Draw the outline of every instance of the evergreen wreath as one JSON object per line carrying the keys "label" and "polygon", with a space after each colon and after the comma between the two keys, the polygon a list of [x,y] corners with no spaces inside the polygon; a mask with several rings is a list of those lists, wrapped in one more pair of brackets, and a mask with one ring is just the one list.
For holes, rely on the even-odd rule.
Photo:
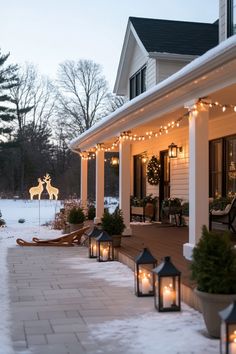
{"label": "evergreen wreath", "polygon": [[156,156],[152,156],[149,162],[148,161],[147,170],[147,175],[148,183],[152,185],[158,185],[160,180],[160,162]]}

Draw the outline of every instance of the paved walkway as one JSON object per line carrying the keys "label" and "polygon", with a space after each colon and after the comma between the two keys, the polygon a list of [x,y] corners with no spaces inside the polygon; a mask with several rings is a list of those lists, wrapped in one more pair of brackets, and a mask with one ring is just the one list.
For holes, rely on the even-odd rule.
{"label": "paved walkway", "polygon": [[[88,260],[87,255],[87,249],[78,247],[71,248],[43,247],[29,247],[21,248],[16,246],[8,249],[7,261],[9,273],[8,277],[10,306],[11,338],[15,353],[54,354],[113,353],[127,353],[126,349],[121,340],[118,344],[114,338],[95,341],[92,330],[97,325],[109,320],[122,319],[132,316],[144,314],[148,311],[153,311],[153,298],[136,298],[132,286],[120,287],[104,280],[88,276],[86,270],[91,262],[101,266],[96,260]],[[82,269],[78,269],[75,265],[82,265]]]}

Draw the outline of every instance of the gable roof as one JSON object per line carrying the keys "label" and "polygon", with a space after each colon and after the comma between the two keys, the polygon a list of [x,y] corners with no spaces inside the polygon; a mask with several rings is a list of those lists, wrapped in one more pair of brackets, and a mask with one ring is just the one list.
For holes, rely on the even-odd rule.
{"label": "gable roof", "polygon": [[213,24],[192,22],[176,21],[157,19],[130,17],[129,19],[142,43],[147,51],[148,52],[171,53],[193,55],[201,55],[211,48],[216,46],[218,43],[218,23]]}
{"label": "gable roof", "polygon": [[173,54],[191,56],[191,60],[197,56],[201,55],[213,47],[217,46],[218,42],[218,23],[216,22],[212,24],[204,23],[177,21],[155,19],[132,17],[130,17],[128,23],[121,53],[114,89],[114,93],[125,96],[127,88],[127,77],[135,41],[138,44],[141,50],[147,58],[157,55],[166,54]]}

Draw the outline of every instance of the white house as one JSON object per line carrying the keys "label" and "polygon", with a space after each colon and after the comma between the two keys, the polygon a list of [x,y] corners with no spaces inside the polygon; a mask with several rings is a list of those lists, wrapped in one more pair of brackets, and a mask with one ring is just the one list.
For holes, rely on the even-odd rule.
{"label": "white house", "polygon": [[[184,256],[190,260],[192,250],[201,235],[202,224],[209,225],[209,196],[236,194],[236,129],[236,35],[235,0],[220,0],[219,9],[219,44],[217,44],[217,24],[196,24],[185,22],[130,18],[126,33],[115,85],[115,93],[132,97],[130,101],[71,142],[70,148],[85,157],[91,152],[96,151],[96,222],[100,221],[104,208],[104,151],[119,149],[120,168],[119,195],[120,207],[123,211],[126,227],[125,234],[130,234],[130,195],[135,194],[139,195],[153,193],[162,199],[170,196],[190,200],[189,242],[184,245]],[[164,173],[158,186],[149,185],[142,174],[142,166],[138,165],[137,158],[145,153],[150,157],[154,155],[159,156]],[[82,200],[87,200],[87,158],[82,158],[81,195]],[[177,157],[169,159],[167,151],[172,141],[180,148]],[[156,40],[156,48],[151,46],[153,35]],[[149,30],[149,21],[155,30]]]}

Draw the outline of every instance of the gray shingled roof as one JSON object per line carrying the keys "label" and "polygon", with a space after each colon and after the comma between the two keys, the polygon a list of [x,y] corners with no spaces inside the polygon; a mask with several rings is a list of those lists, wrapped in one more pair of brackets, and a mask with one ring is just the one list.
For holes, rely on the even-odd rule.
{"label": "gray shingled roof", "polygon": [[218,44],[218,23],[213,24],[192,22],[176,21],[144,18],[130,17],[130,20],[135,29],[147,52],[173,53],[178,54],[201,55],[211,48]]}

